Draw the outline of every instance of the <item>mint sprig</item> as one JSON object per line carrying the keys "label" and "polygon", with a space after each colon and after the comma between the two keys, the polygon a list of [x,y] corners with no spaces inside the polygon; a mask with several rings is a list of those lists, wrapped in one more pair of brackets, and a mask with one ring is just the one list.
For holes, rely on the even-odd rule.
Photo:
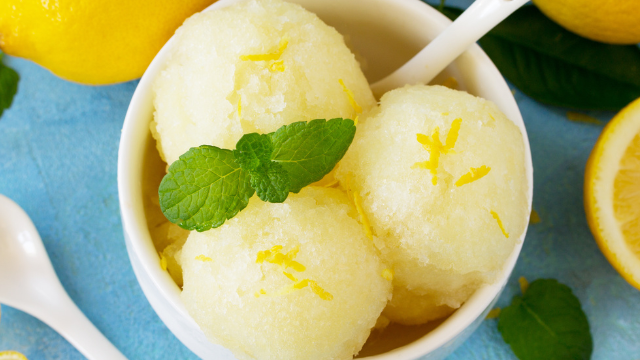
{"label": "mint sprig", "polygon": [[552,279],[540,279],[531,283],[522,297],[515,296],[510,306],[502,309],[499,319],[498,328],[505,342],[509,344],[516,355],[520,360],[589,359],[593,348],[593,343],[589,328],[589,323],[579,301],[572,292],[570,288]]}
{"label": "mint sprig", "polygon": [[356,129],[352,120],[338,118],[327,121],[319,119],[308,122],[299,122],[283,126],[274,133],[266,134],[253,133],[244,135],[238,142],[234,151],[206,145],[190,149],[171,165],[159,187],[160,207],[168,220],[188,230],[204,231],[218,227],[244,209],[255,192],[261,200],[274,203],[284,202],[290,192],[298,193],[303,187],[321,179],[330,172],[344,155],[354,138]]}
{"label": "mint sprig", "polygon": [[192,148],[184,154],[170,166],[159,187],[159,197],[161,210],[168,220],[188,230],[204,231],[221,226],[226,220],[235,216],[238,212],[246,207],[255,190],[250,185],[249,174],[241,169],[236,162],[232,151],[204,145],[197,148]]}
{"label": "mint sprig", "polygon": [[352,120],[338,118],[327,121],[320,119],[311,121],[307,123],[299,122],[284,126],[271,135],[274,147],[274,151],[271,158],[282,165],[285,170],[291,175],[291,192],[297,193],[304,187],[319,180],[333,169],[339,160],[343,157],[354,138],[356,129]]}
{"label": "mint sprig", "polygon": [[11,105],[14,97],[17,92],[18,84],[19,80],[19,76],[17,72],[9,67],[3,64],[2,60],[3,54],[0,50],[0,117],[3,114],[4,110],[9,108]]}

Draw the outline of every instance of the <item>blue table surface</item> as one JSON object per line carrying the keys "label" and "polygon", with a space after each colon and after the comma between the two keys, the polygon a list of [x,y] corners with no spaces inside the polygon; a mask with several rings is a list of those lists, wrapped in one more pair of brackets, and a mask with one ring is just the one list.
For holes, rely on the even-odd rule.
{"label": "blue table surface", "polygon": [[[125,248],[119,212],[116,178],[117,151],[123,119],[138,81],[100,87],[84,86],[61,80],[36,64],[20,59],[5,56],[5,62],[19,72],[21,79],[13,105],[0,120],[0,192],[16,201],[32,218],[42,238],[58,276],[71,297],[91,321],[130,359],[196,359],[195,355],[179,342],[159,319],[144,296],[133,273]],[[640,359],[640,292],[628,284],[610,265],[599,250],[587,225],[583,205],[583,176],[588,156],[604,125],[614,114],[609,112],[585,112],[603,121],[602,126],[567,121],[567,109],[543,105],[516,91],[515,96],[524,118],[531,144],[534,169],[534,206],[543,221],[530,227],[518,263],[497,306],[504,307],[520,292],[517,278],[554,278],[569,286],[578,297],[589,320],[594,342],[593,359]],[[47,359],[83,359],[82,355],[47,325],[25,313],[3,305],[0,323],[0,350],[15,350],[24,353],[30,360]],[[480,327],[449,359],[516,359],[499,334],[496,320],[485,320]],[[472,0],[452,0],[449,4],[467,7]]]}

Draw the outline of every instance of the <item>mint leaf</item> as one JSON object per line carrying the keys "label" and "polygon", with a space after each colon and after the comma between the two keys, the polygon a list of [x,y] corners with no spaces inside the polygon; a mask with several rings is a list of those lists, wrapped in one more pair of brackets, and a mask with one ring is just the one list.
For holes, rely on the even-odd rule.
{"label": "mint leaf", "polygon": [[248,172],[242,170],[236,162],[232,151],[204,145],[197,148],[192,148],[170,166],[159,187],[160,206],[162,211],[168,220],[188,230],[196,230],[200,232],[221,226],[226,220],[231,218],[247,206],[249,200],[254,193],[250,185]]}
{"label": "mint leaf", "polygon": [[274,203],[280,203],[285,201],[289,192],[290,178],[287,172],[283,169],[281,165],[271,161],[271,156],[274,148],[270,136],[256,133],[246,134],[239,140],[233,153],[237,162],[243,170],[248,171],[251,177],[250,184],[261,200]]}
{"label": "mint leaf", "polygon": [[5,65],[2,62],[3,53],[0,51],[0,116],[2,116],[3,112],[11,106],[14,96],[17,92],[19,77],[18,73],[16,71]]}
{"label": "mint leaf", "polygon": [[505,342],[509,344],[518,358],[522,360],[589,359],[593,348],[593,343],[587,318],[581,308],[580,302],[573,294],[570,288],[552,279],[540,279],[531,283],[523,297],[515,296],[510,306],[502,309],[498,324],[498,328]]}
{"label": "mint leaf", "polygon": [[251,134],[246,134],[237,142],[234,154],[236,161],[244,171],[253,171],[261,165],[270,162],[273,149],[273,145],[269,135],[263,135],[256,133],[249,133]]}
{"label": "mint leaf", "polygon": [[281,203],[285,201],[288,196],[290,185],[290,178],[288,173],[277,163],[271,162],[261,166],[250,173],[251,177],[251,185],[260,199],[267,202],[276,203]]}
{"label": "mint leaf", "polygon": [[296,193],[306,186],[319,180],[333,169],[339,160],[343,157],[354,138],[356,129],[352,120],[348,119],[336,118],[328,121],[321,119],[313,120],[309,122],[298,122],[283,126],[271,135],[274,149],[271,159],[282,165],[283,169],[289,174],[291,181],[290,191]]}

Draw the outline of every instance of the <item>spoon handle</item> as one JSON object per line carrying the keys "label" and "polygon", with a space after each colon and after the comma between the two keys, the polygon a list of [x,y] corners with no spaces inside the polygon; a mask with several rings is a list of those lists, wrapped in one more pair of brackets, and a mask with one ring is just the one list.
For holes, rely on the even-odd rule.
{"label": "spoon handle", "polygon": [[371,85],[374,94],[378,98],[386,92],[393,89],[401,87],[407,84],[428,83],[447,66],[474,43],[513,12],[530,0],[476,0],[473,4],[439,35],[416,55],[401,67],[383,79]]}
{"label": "spoon handle", "polygon": [[[55,330],[71,343],[73,346],[89,360],[126,360],[127,358],[114,346],[110,342],[87,318],[75,304],[58,281],[57,284],[48,284],[52,287],[58,285],[62,289],[55,292],[51,291],[45,292],[50,299],[45,306],[38,311],[34,311],[35,315]],[[55,294],[52,299],[50,294]]]}

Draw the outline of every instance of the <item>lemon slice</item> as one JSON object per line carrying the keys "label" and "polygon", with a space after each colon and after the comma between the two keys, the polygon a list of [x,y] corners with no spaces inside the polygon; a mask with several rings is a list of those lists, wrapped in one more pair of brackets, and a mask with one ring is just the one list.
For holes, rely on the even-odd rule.
{"label": "lemon slice", "polygon": [[16,351],[0,351],[0,360],[29,360],[24,355]]}
{"label": "lemon slice", "polygon": [[617,271],[633,286],[640,289],[640,99],[637,99],[615,116],[602,132],[591,154],[586,168],[585,181],[585,207],[588,223],[601,250]]}

